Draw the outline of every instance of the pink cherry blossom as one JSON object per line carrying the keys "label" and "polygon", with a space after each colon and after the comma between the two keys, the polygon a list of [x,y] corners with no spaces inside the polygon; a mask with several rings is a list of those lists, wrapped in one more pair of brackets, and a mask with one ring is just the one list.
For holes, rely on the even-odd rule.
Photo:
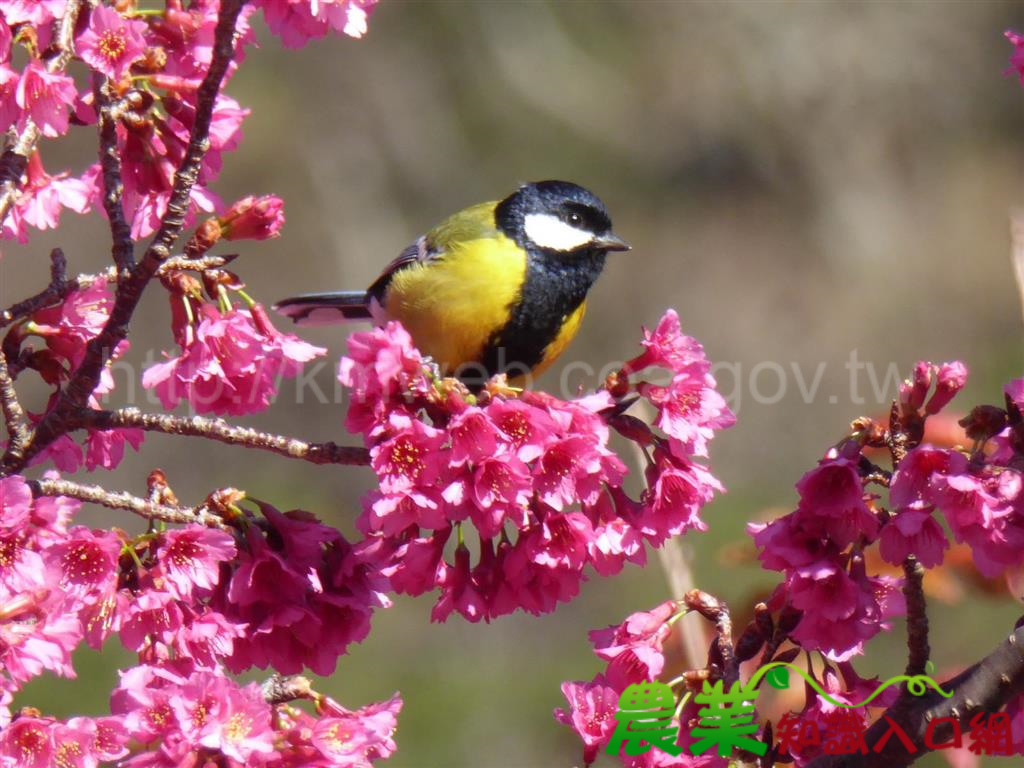
{"label": "pink cherry blossom", "polygon": [[1019,564],[1024,558],[1024,483],[1018,470],[991,467],[958,474],[937,475],[932,478],[933,499],[942,511],[957,541],[966,542],[971,548],[977,568],[986,576],[994,577],[1010,566]]}
{"label": "pink cherry blossom", "polygon": [[381,490],[385,493],[400,493],[419,487],[431,486],[443,470],[443,457],[439,450],[444,441],[444,433],[418,420],[396,413],[389,418],[388,426],[395,436],[375,446],[371,453],[372,466],[381,478]]}
{"label": "pink cherry blossom", "polygon": [[36,26],[43,26],[63,16],[66,5],[62,0],[0,0],[0,9],[7,24],[13,25],[26,22]]}
{"label": "pink cherry blossom", "polygon": [[859,452],[851,442],[838,452],[830,452],[820,463],[818,467],[805,474],[797,484],[800,500],[797,513],[802,516],[817,519],[838,547],[844,548],[863,535],[870,542],[876,537],[879,529],[878,521],[865,502],[863,486],[858,470]]}
{"label": "pink cherry blossom", "polygon": [[79,179],[68,177],[69,173],[61,173],[51,177],[43,168],[39,153],[35,151],[30,158],[26,170],[26,181],[20,190],[7,218],[3,224],[2,235],[6,238],[17,238],[20,243],[28,243],[27,225],[41,230],[52,229],[58,226],[61,212],[66,208],[83,214],[90,210],[94,192],[87,183]]}
{"label": "pink cherry blossom", "polygon": [[1004,35],[1014,47],[1010,61],[1010,67],[1004,72],[1007,74],[1016,73],[1020,78],[1023,85],[1024,83],[1024,37],[1012,30],[1005,30]]}
{"label": "pink cherry blossom", "polygon": [[908,413],[916,413],[924,407],[925,401],[932,384],[934,376],[933,366],[929,363],[924,361],[919,361],[915,366],[912,378],[903,382],[900,387],[900,401],[904,411]]}
{"label": "pink cherry blossom", "polygon": [[326,697],[317,707],[322,716],[313,729],[311,741],[324,757],[336,765],[364,765],[370,761],[387,758],[397,750],[393,735],[397,725],[397,717],[404,705],[397,693],[389,700],[351,711]]}
{"label": "pink cherry blossom", "polygon": [[427,391],[430,385],[425,376],[422,357],[412,344],[411,337],[398,322],[390,322],[368,333],[353,333],[348,340],[348,353],[339,363],[338,380],[352,391],[350,407],[346,416],[346,427],[351,431],[368,436],[400,400],[403,393],[410,390]]}
{"label": "pink cherry blossom", "polygon": [[537,462],[535,470],[535,484],[541,501],[555,509],[560,510],[574,503],[578,498],[594,500],[601,487],[602,464],[594,440],[586,435],[576,434],[551,443]]}
{"label": "pink cherry blossom", "polygon": [[16,103],[24,112],[26,117],[31,118],[40,129],[44,136],[54,138],[67,132],[70,112],[74,105],[77,93],[73,79],[67,75],[49,72],[41,62],[32,60],[23,71],[16,90]]}
{"label": "pink cherry blossom", "polygon": [[351,37],[358,38],[366,34],[369,12],[378,0],[325,0],[321,2],[306,0],[259,0],[258,5],[263,8],[267,23],[273,33],[280,36],[286,46],[294,48],[302,47],[309,40],[324,36],[330,30],[340,31]]}
{"label": "pink cherry blossom", "polygon": [[90,603],[106,599],[116,588],[118,563],[123,543],[121,537],[113,531],[96,532],[83,526],[76,526],[68,530],[67,538],[47,548],[46,557],[48,565],[56,575],[56,586]]}
{"label": "pink cherry blossom", "polygon": [[59,596],[39,589],[31,592],[23,592],[0,602],[0,665],[14,683],[24,683],[46,670],[65,677],[75,677],[71,661],[71,653],[82,639],[81,625],[76,613],[65,611]]}
{"label": "pink cherry blossom", "polygon": [[883,527],[880,538],[880,553],[886,561],[898,566],[910,555],[914,555],[924,567],[935,567],[942,564],[944,550],[949,549],[949,543],[941,526],[929,512],[908,509],[899,513]]}
{"label": "pink cherry blossom", "polygon": [[19,475],[0,478],[0,529],[8,531],[18,531],[28,522],[32,504],[32,493],[24,478]]}
{"label": "pink cherry blossom", "polygon": [[236,550],[232,537],[224,532],[197,525],[192,525],[185,528],[169,530],[163,537],[158,554],[158,572],[165,581],[168,591],[178,599],[188,600],[196,593],[210,593],[220,581],[220,565],[234,558]]}
{"label": "pink cherry blossom", "polygon": [[639,612],[629,615],[623,623],[600,630],[592,630],[589,635],[597,656],[609,662],[605,674],[611,686],[620,692],[627,686],[633,683],[656,680],[661,674],[665,660],[662,647],[670,632],[669,619],[679,611],[675,601],[667,601],[648,612]]}
{"label": "pink cherry blossom", "polygon": [[887,619],[900,614],[904,611],[903,597],[898,588],[898,581],[885,577],[868,577],[861,573],[849,574],[841,562],[823,560],[809,566],[796,569],[787,579],[784,589],[790,604],[803,612],[803,618],[790,636],[804,647],[820,649],[829,659],[844,661],[862,652],[863,643],[888,627]]}
{"label": "pink cherry blossom", "polygon": [[73,292],[63,303],[38,311],[32,318],[32,331],[45,339],[48,348],[59,357],[66,361],[70,369],[78,366],[84,356],[86,344],[99,333],[108,320],[114,302],[113,293],[106,279],[100,277],[87,287]]}
{"label": "pink cherry blossom", "polygon": [[584,746],[583,757],[584,763],[588,765],[595,761],[598,753],[608,742],[617,725],[615,714],[618,710],[619,692],[614,689],[602,675],[597,675],[592,681],[586,682],[580,681],[566,682],[561,685],[562,692],[568,702],[568,709],[556,708],[553,715],[560,722],[571,727],[583,741]]}
{"label": "pink cherry blossom", "polygon": [[670,536],[682,534],[692,529],[704,530],[708,527],[699,514],[701,507],[723,488],[719,482],[703,465],[678,458],[663,451],[658,450],[653,467],[648,467],[648,491],[645,495],[646,508],[641,511],[636,524],[652,544],[658,546]]}
{"label": "pink cherry blossom", "polygon": [[140,21],[126,19],[115,9],[100,5],[93,9],[89,17],[89,25],[76,39],[76,50],[85,62],[98,71],[111,78],[121,79],[132,64],[139,60],[144,54],[146,43],[144,37],[147,25]]}
{"label": "pink cherry blossom", "polygon": [[52,736],[52,721],[36,717],[21,716],[0,732],[0,754],[10,757],[19,768],[46,768],[54,763],[55,745]]}
{"label": "pink cherry blossom", "polygon": [[228,621],[250,625],[246,634],[233,641],[233,654],[224,661],[231,670],[239,672],[252,666],[272,666],[283,674],[299,673],[305,665],[320,674],[332,674],[338,659],[351,643],[361,641],[368,632],[372,610],[389,604],[365,566],[374,566],[336,531],[301,513],[283,514],[264,504],[268,536],[251,527],[237,557],[238,566],[225,593],[215,602]]}
{"label": "pink cherry blossom", "polygon": [[[434,588],[439,578],[439,571],[444,553],[444,548],[452,532],[451,527],[434,531],[432,535],[405,539],[386,560],[387,565],[382,569],[382,573],[389,581],[391,588],[401,594],[417,596]],[[378,542],[385,541],[379,538]]]}
{"label": "pink cherry blossom", "polygon": [[[9,128],[15,125],[20,115],[20,108],[17,102],[16,92],[20,74],[5,63],[0,63],[0,126]],[[6,29],[6,24],[0,24]],[[8,61],[5,57],[4,62]]]}
{"label": "pink cherry blossom", "polygon": [[100,468],[111,470],[117,467],[123,459],[126,444],[138,451],[144,440],[145,435],[142,430],[133,428],[123,428],[110,430],[88,430],[85,447],[85,460],[86,468],[91,471]]}

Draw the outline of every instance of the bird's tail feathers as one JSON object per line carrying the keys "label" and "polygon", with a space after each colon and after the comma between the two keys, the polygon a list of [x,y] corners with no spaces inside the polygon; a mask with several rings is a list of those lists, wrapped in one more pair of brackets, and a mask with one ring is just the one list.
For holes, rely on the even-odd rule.
{"label": "bird's tail feathers", "polygon": [[337,291],[330,292],[305,294],[283,300],[274,305],[274,309],[279,313],[292,319],[298,326],[315,326],[333,324],[349,321],[372,320],[369,295],[364,291]]}

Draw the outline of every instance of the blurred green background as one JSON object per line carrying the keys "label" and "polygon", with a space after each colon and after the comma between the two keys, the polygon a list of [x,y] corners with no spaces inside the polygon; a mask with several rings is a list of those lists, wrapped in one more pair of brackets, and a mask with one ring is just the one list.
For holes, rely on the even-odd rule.
{"label": "blurred green background", "polygon": [[[1024,4],[1005,2],[421,2],[382,0],[364,41],[330,38],[290,53],[264,31],[228,92],[254,111],[216,189],[226,200],[271,191],[285,198],[288,221],[280,240],[243,246],[236,268],[264,303],[301,291],[364,287],[393,255],[443,216],[469,203],[504,196],[522,181],[563,177],[590,187],[604,199],[633,252],[612,258],[593,295],[584,328],[563,362],[600,367],[634,354],[641,329],[673,306],[713,360],[728,364],[719,377],[740,418],[712,447],[712,466],[730,490],[703,514],[712,530],[687,537],[699,586],[730,602],[739,615],[776,580],[751,561],[743,526],[772,506],[783,512],[794,502],[793,484],[861,413],[882,413],[895,391],[889,365],[905,374],[917,359],[962,359],[973,374],[961,404],[1001,401],[1000,384],[1021,370],[1021,303],[1010,268],[1008,212],[1024,203],[1024,91],[1003,72],[1011,50],[1001,32],[1024,23]],[[569,766],[581,762],[577,739],[551,718],[563,679],[589,679],[602,667],[589,651],[586,630],[611,624],[670,596],[664,574],[653,556],[649,567],[587,582],[579,599],[549,617],[514,616],[481,626],[429,623],[430,599],[404,600],[376,615],[373,632],[320,687],[353,708],[401,691],[405,700],[393,766]],[[149,468],[162,466],[182,501],[197,502],[212,488],[231,484],[283,507],[302,506],[350,531],[371,475],[364,469],[317,467],[211,444],[154,436],[105,483],[140,493]],[[999,643],[1020,612],[1015,602],[953,580],[954,603],[932,601],[933,655],[940,670],[971,662]],[[246,423],[313,439],[346,440],[332,369],[344,346],[344,331],[318,328],[303,335],[331,350],[314,379],[330,402],[318,402],[310,385],[285,384],[276,407]],[[58,243],[80,271],[103,265],[110,250],[102,221],[67,218],[64,229],[3,250],[1,304],[43,285],[47,248]],[[111,643],[108,655],[81,654],[80,681],[40,680],[19,699],[55,714],[102,711],[118,665],[130,663]],[[133,361],[171,346],[165,298],[154,289],[136,318]],[[888,677],[902,670],[902,624],[873,643],[864,669]],[[91,132],[78,130],[80,144],[44,155],[52,171],[64,156],[80,170],[90,155]],[[114,403],[145,398],[122,371]],[[877,387],[864,369],[851,389],[850,353],[874,366]],[[89,511],[90,523],[130,525],[111,512]],[[823,364],[816,396],[802,397],[793,364],[809,387]],[[556,390],[562,381],[557,367],[540,384]],[[590,387],[599,380],[576,372],[569,380]]]}

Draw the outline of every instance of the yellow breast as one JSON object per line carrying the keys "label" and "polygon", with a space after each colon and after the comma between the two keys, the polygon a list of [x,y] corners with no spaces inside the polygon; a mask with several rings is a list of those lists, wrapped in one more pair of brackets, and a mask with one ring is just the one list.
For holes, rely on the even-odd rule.
{"label": "yellow breast", "polygon": [[586,306],[585,300],[570,314],[566,317],[557,335],[545,349],[541,361],[533,368],[532,376],[538,376],[552,364],[564,351],[577,334],[585,314]]}
{"label": "yellow breast", "polygon": [[394,274],[384,297],[384,310],[390,318],[399,320],[412,336],[421,352],[432,357],[445,373],[451,374],[464,364],[477,362],[491,336],[508,322],[512,305],[517,301],[526,274],[526,253],[504,235],[462,242],[454,245],[440,258],[403,268]]}

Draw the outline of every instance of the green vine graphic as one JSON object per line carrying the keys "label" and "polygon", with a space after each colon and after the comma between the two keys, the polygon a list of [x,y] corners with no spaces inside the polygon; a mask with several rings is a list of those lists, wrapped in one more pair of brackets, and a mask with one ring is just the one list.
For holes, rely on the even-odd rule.
{"label": "green vine graphic", "polygon": [[751,689],[756,687],[763,676],[773,688],[781,690],[788,688],[789,676],[787,669],[791,669],[803,678],[805,682],[827,701],[834,706],[850,708],[857,708],[866,706],[889,686],[906,682],[908,691],[913,695],[922,697],[930,687],[944,698],[950,698],[953,693],[944,691],[929,675],[917,675],[913,676],[903,675],[893,677],[885,681],[864,701],[854,704],[848,704],[837,701],[823,691],[819,683],[805,670],[788,662],[773,662],[758,669],[747,683],[747,688]]}

